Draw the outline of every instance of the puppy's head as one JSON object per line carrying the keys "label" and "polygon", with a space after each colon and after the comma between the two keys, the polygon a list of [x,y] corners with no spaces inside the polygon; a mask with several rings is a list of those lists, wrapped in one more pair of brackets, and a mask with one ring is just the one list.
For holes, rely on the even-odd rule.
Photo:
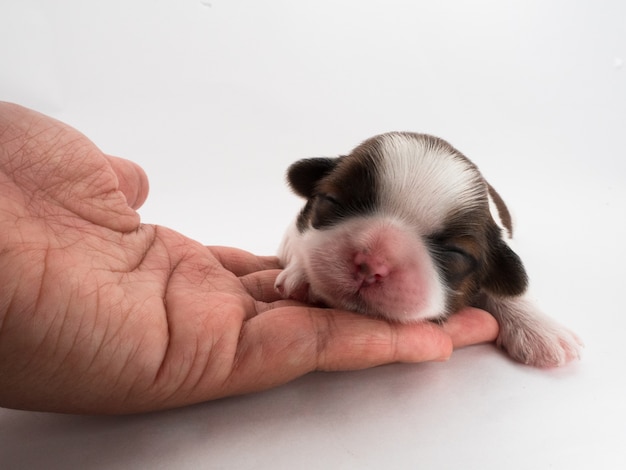
{"label": "puppy's head", "polygon": [[475,165],[445,141],[428,135],[408,133],[390,133],[368,139],[346,156],[299,160],[288,170],[288,181],[293,190],[308,201],[296,220],[303,268],[309,288],[309,298],[337,307],[406,322],[440,318],[472,302],[482,292],[498,296],[516,296],[526,290],[527,278],[521,261],[504,240],[505,232],[511,232],[510,218],[503,202],[483,178]]}

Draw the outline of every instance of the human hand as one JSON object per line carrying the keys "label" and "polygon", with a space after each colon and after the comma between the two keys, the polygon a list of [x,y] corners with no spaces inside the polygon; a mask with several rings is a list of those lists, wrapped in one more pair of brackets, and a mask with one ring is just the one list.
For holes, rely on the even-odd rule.
{"label": "human hand", "polygon": [[314,370],[346,370],[370,367],[391,362],[414,362],[446,359],[455,347],[496,339],[498,327],[494,319],[486,312],[469,308],[452,316],[442,327],[431,323],[399,325],[342,311],[315,308],[279,299],[272,286],[280,267],[274,257],[260,257],[232,248],[206,247],[165,227],[141,224],[136,210],[147,198],[148,184],[144,172],[134,163],[103,154],[89,139],[67,125],[16,105],[0,102],[0,406],[77,413],[127,413],[169,408],[274,387]]}

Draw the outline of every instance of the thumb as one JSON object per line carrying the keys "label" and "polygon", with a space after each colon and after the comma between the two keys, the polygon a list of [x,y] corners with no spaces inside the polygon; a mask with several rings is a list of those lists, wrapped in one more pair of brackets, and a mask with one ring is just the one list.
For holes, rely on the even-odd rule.
{"label": "thumb", "polygon": [[137,229],[140,219],[133,206],[141,205],[147,194],[147,179],[139,167],[124,160],[107,157],[85,136],[68,125],[47,116],[11,103],[0,103],[0,135],[2,142],[0,167],[18,187],[31,196],[34,201],[49,209],[60,206],[89,222],[118,231],[127,232]]}
{"label": "thumb", "polygon": [[148,179],[143,169],[138,165],[128,160],[107,155],[106,157],[118,179],[119,189],[125,196],[128,204],[131,208],[136,210],[142,206],[148,196],[149,188]]}

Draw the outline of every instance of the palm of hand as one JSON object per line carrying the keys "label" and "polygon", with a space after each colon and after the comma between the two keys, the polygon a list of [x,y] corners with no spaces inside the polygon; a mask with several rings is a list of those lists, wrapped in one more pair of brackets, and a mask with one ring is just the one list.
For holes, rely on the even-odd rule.
{"label": "palm of hand", "polygon": [[[233,248],[208,248],[166,228],[141,224],[135,211],[147,197],[147,179],[135,164],[102,154],[85,136],[59,122],[11,105],[0,111],[0,136],[5,143],[0,150],[0,224],[14,228],[0,232],[0,380],[7,397],[0,405],[77,412],[133,412],[181,405],[227,395],[264,389],[287,381],[314,369],[337,369],[365,367],[398,360],[425,360],[449,356],[453,339],[457,345],[494,339],[498,329],[485,312],[470,312],[447,332],[433,325],[396,326],[344,312],[325,311],[278,300],[272,286],[279,268],[274,258],[257,257]],[[461,321],[475,326],[455,336]]]}

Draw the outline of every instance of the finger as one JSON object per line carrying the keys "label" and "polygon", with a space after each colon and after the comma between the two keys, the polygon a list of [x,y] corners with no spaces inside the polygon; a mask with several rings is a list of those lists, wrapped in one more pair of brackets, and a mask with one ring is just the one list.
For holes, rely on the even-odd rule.
{"label": "finger", "polygon": [[264,302],[274,302],[279,300],[282,298],[274,287],[275,280],[280,270],[276,269],[268,270],[256,272],[240,277],[240,281],[249,294],[256,300]]}
{"label": "finger", "polygon": [[141,207],[147,198],[149,190],[149,184],[147,176],[142,168],[138,165],[128,160],[107,155],[106,156],[118,179],[119,183],[119,188],[125,196],[129,206],[134,209]]}
{"label": "finger", "polygon": [[266,270],[279,269],[280,265],[277,258],[273,256],[258,256],[246,251],[237,248],[216,246],[207,247],[218,260],[224,268],[232,272],[237,276],[244,276],[254,272]]}
{"label": "finger", "polygon": [[499,330],[498,323],[492,315],[483,310],[471,307],[468,307],[450,316],[450,317],[442,326],[443,330],[451,336],[455,348],[459,348],[470,345],[479,343],[495,341],[498,335]]}
{"label": "finger", "polygon": [[306,307],[287,307],[266,312],[247,321],[242,329],[236,358],[231,376],[225,386],[224,394],[243,393],[260,390],[281,384],[314,370],[332,371],[361,369],[394,362],[417,362],[447,359],[452,351],[452,340],[442,328],[429,322],[408,325],[396,324],[344,311]]}
{"label": "finger", "polygon": [[311,317],[314,323],[313,330],[318,335],[316,370],[349,370],[367,368],[392,362],[420,362],[447,359],[452,352],[453,345],[451,339],[440,327],[429,322],[406,324],[393,323],[380,319],[365,317],[359,314],[339,313],[335,311],[312,309],[316,311]]}
{"label": "finger", "polygon": [[[292,299],[284,299],[280,299],[275,301],[269,302],[258,302],[257,308],[257,312],[260,313],[280,308],[289,307],[312,307],[312,304],[306,304],[300,301]],[[324,308],[323,306],[318,308]]]}

